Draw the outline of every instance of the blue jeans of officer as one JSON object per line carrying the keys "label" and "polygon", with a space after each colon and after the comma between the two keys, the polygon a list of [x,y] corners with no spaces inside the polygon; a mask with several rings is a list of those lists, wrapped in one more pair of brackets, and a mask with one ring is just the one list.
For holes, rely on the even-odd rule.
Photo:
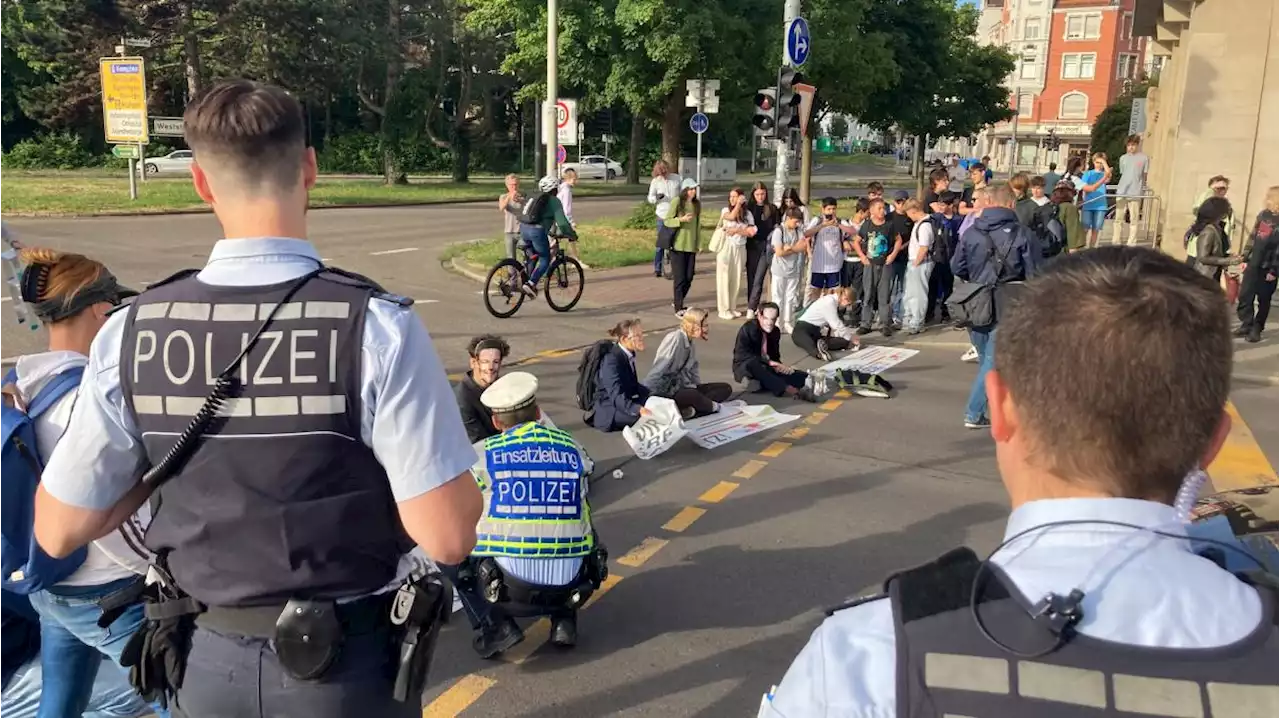
{"label": "blue jeans of officer", "polygon": [[271,640],[220,633],[197,626],[193,637],[182,688],[178,692],[177,713],[190,718],[347,718],[354,716],[408,718],[422,716],[421,700],[411,699],[401,704],[392,699],[395,666],[391,664],[390,624],[373,632],[345,636],[339,656],[320,680],[298,680],[281,668]]}
{"label": "blue jeans of officer", "polygon": [[521,237],[538,257],[534,268],[528,280],[535,286],[548,269],[550,262],[550,245],[548,232],[540,226],[521,224]]}
{"label": "blue jeans of officer", "polygon": [[[127,680],[127,670],[118,664],[123,650],[144,619],[141,603],[130,607],[105,629],[98,626],[97,622],[102,613],[97,603],[103,598],[128,588],[140,578],[127,578],[106,584],[91,586],[58,586],[30,595],[32,607],[41,615],[41,650],[42,696],[38,712],[39,718],[67,718],[80,715],[87,709],[99,670],[119,672]],[[168,716],[168,712],[156,708],[157,715]]]}
{"label": "blue jeans of officer", "polygon": [[979,363],[978,372],[972,386],[965,413],[965,420],[975,422],[988,419],[988,405],[985,389],[986,374],[993,368],[996,337],[996,328],[988,329],[970,329],[968,333],[971,342],[979,354]]}

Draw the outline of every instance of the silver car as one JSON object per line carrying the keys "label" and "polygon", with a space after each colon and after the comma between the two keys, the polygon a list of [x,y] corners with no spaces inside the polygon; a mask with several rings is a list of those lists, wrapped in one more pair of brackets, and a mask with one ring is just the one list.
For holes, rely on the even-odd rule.
{"label": "silver car", "polygon": [[177,150],[163,156],[145,158],[142,163],[142,170],[146,175],[151,176],[163,173],[188,173],[193,160],[193,152],[189,150]]}

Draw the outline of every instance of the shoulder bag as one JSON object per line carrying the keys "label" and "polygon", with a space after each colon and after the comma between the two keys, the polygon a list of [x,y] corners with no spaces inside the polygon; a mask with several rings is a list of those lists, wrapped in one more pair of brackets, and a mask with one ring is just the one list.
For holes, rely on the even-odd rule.
{"label": "shoulder bag", "polygon": [[995,243],[988,232],[978,230],[991,246],[987,257],[996,263],[997,279],[991,284],[965,281],[957,281],[950,297],[947,301],[949,312],[959,326],[976,329],[983,329],[993,326],[996,322],[996,287],[1002,283],[1007,259],[1016,241],[1016,235],[1002,255],[997,255]]}

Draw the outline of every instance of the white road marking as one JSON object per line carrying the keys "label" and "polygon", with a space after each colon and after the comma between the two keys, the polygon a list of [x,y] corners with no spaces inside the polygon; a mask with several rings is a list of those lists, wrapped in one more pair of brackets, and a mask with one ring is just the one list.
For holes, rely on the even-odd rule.
{"label": "white road marking", "polygon": [[326,263],[332,261],[332,258],[326,257],[321,257],[320,260],[322,263]]}
{"label": "white road marking", "polygon": [[0,297],[0,303],[5,302],[7,302],[11,300],[11,298],[7,296],[3,296],[5,297]]}
{"label": "white road marking", "polygon": [[378,256],[412,252],[418,251],[420,249],[416,247],[408,247],[406,248],[400,248],[396,249],[379,251],[370,253],[371,256]]}
{"label": "white road marking", "polygon": [[415,304],[424,304],[439,303],[441,300],[431,299],[414,299]]}

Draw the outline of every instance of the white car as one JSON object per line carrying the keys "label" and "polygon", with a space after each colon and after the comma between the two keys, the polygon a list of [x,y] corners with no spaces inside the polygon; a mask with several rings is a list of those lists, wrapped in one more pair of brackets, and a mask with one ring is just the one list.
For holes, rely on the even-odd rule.
{"label": "white car", "polygon": [[146,157],[142,163],[142,170],[147,175],[155,175],[161,173],[188,173],[193,160],[193,152],[189,150],[176,150],[164,156]]}
{"label": "white car", "polygon": [[576,170],[580,178],[603,179],[612,179],[624,173],[622,165],[603,156],[597,155],[584,155],[579,162],[561,164],[561,171],[572,169]]}

